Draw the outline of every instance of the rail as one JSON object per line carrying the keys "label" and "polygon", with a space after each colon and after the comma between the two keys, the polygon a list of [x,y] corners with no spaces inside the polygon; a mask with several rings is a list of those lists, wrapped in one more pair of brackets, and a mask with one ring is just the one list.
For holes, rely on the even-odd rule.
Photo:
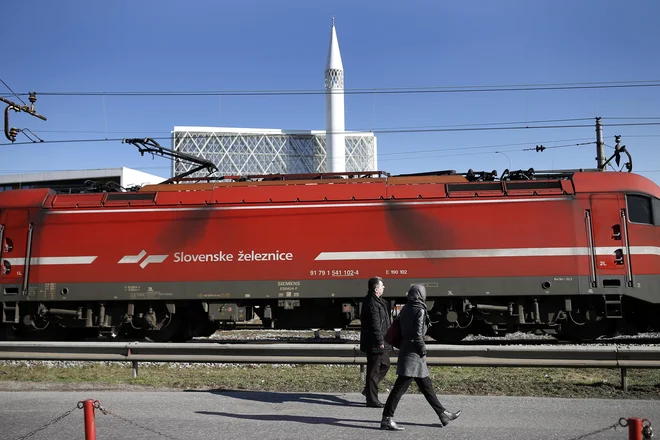
{"label": "rail", "polygon": [[[366,358],[359,348],[359,344],[244,344],[112,342],[101,343],[89,342],[11,342],[0,342],[0,360],[65,361],[108,361],[133,362],[133,377],[137,376],[138,362],[246,363],[323,364],[333,364],[366,365]],[[627,368],[660,368],[660,347],[637,347],[612,345],[604,346],[497,346],[485,345],[475,346],[427,345],[427,364],[433,366],[523,367],[590,368],[621,368],[622,388],[627,391]],[[397,362],[397,350],[391,356],[392,363]]]}

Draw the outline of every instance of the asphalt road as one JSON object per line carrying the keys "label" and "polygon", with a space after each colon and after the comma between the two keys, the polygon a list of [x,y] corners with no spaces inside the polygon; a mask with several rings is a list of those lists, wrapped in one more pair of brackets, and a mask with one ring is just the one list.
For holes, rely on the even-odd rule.
{"label": "asphalt road", "polygon": [[[418,439],[521,440],[541,439],[556,440],[594,439],[615,440],[628,439],[628,428],[608,429],[598,434],[583,436],[618,423],[620,418],[636,417],[649,419],[657,428],[654,438],[660,437],[660,400],[625,400],[450,396],[438,396],[449,410],[463,409],[462,416],[443,429],[421,394],[405,394],[394,417],[406,430],[398,432],[387,432],[378,430],[382,409],[365,408],[361,394],[328,394],[224,391],[130,391],[126,392],[112,391],[5,391],[0,393],[0,439],[19,439],[72,409],[69,415],[29,437],[33,440],[45,439],[64,440],[85,439],[83,410],[76,408],[78,402],[88,399],[98,400],[100,405],[116,415],[95,411],[97,439],[176,439],[186,440],[241,439],[247,440],[292,439],[334,440],[376,438]],[[381,401],[388,397],[381,393]]]}

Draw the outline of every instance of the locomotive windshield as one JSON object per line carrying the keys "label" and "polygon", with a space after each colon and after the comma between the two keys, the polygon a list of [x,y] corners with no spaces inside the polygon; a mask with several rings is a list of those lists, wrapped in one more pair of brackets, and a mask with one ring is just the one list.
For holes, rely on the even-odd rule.
{"label": "locomotive windshield", "polygon": [[626,198],[627,200],[627,204],[628,214],[630,222],[648,224],[660,226],[660,199],[644,195],[636,194],[628,194]]}

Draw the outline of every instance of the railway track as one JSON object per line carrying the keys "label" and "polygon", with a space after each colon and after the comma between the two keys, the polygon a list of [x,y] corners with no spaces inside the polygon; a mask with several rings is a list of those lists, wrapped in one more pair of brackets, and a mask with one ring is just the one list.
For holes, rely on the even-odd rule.
{"label": "railway track", "polygon": [[[305,343],[345,343],[359,341],[360,327],[359,321],[354,321],[344,329],[326,330],[311,329],[303,330],[284,330],[264,328],[260,322],[236,324],[232,329],[220,330],[214,335],[208,338],[201,338],[188,341],[190,343],[197,341],[227,343],[274,343],[278,342]],[[464,346],[479,345],[618,345],[660,345],[660,333],[646,333],[633,336],[621,336],[580,341],[570,340],[563,340],[550,335],[540,335],[515,333],[507,336],[469,336],[460,341],[446,342],[440,342],[427,338],[426,344],[440,344]]]}
{"label": "railway track", "polygon": [[[188,343],[204,343],[213,342],[221,344],[273,344],[277,343],[324,344],[354,344],[359,342],[359,331],[346,329],[338,332],[328,331],[302,330],[293,331],[281,330],[263,330],[220,331],[208,338],[198,338],[188,341]],[[427,338],[426,345],[446,345],[465,346],[486,345],[501,346],[520,345],[530,346],[557,345],[577,345],[592,346],[623,345],[654,346],[660,344],[660,334],[655,333],[632,336],[623,336],[585,341],[573,341],[563,340],[550,336],[540,336],[524,334],[515,334],[504,337],[469,337],[462,340],[449,343],[435,341]]]}
{"label": "railway track", "polygon": [[[273,329],[264,328],[261,323],[238,323],[233,325],[226,330],[254,330],[273,331]],[[360,331],[360,323],[356,324],[351,324],[346,327],[343,331]]]}
{"label": "railway track", "polygon": [[[344,329],[325,330],[313,329],[300,330],[266,329],[259,323],[241,323],[229,329],[221,329],[209,337],[202,337],[194,338],[184,342],[188,344],[205,343],[232,344],[273,344],[280,343],[303,344],[352,344],[359,343],[360,337],[360,330],[359,323],[350,325]],[[460,341],[440,342],[426,337],[427,345],[473,346],[478,345],[503,346],[547,346],[572,345],[595,346],[619,345],[640,346],[655,346],[660,345],[660,333],[645,333],[632,336],[621,336],[591,340],[563,340],[550,335],[538,335],[518,332],[504,336],[469,336]],[[114,339],[101,339],[82,339],[81,342],[154,342],[147,339],[124,338]],[[76,342],[73,340],[60,340],[60,342]],[[50,342],[58,341],[55,339]]]}
{"label": "railway track", "polygon": [[[620,345],[655,346],[660,345],[660,339],[609,340],[607,341],[580,341],[582,342],[551,340],[526,340],[486,341],[458,341],[450,343],[445,343],[434,341],[426,341],[426,345],[443,345],[466,346],[488,345],[495,346],[506,346],[517,345],[524,346],[541,346],[545,345],[550,346],[573,345],[594,346],[599,345],[603,346]],[[355,340],[322,338],[303,338],[297,339],[284,338],[280,339],[256,339],[250,340],[224,339],[219,339],[191,340],[186,342],[191,344],[198,343],[207,343],[211,342],[221,344],[270,344],[286,343],[297,344],[356,344]]]}

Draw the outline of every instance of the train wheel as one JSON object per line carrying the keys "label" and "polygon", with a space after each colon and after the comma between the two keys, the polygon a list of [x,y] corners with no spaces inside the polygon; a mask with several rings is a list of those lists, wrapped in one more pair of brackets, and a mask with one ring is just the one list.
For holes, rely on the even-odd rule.
{"label": "train wheel", "polygon": [[445,342],[447,343],[458,342],[462,340],[470,334],[469,330],[464,328],[440,327],[442,326],[436,325],[430,327],[427,332],[427,335],[439,342]]}
{"label": "train wheel", "polygon": [[557,337],[569,341],[592,341],[604,336],[611,335],[613,329],[611,326],[611,320],[606,319],[604,311],[592,304],[576,304],[574,301],[573,310],[565,312],[565,319],[562,320],[560,327],[557,332]]}
{"label": "train wheel", "polygon": [[180,333],[181,325],[179,317],[175,315],[172,315],[168,323],[160,329],[156,330],[150,330],[146,332],[145,337],[149,340],[155,342],[176,342],[181,338]]}
{"label": "train wheel", "polygon": [[434,308],[429,311],[429,316],[431,324],[427,331],[427,335],[439,342],[445,342],[450,343],[455,342],[459,342],[472,333],[474,320],[473,315],[463,312],[459,312],[452,310],[447,310],[440,308]]}
{"label": "train wheel", "polygon": [[578,342],[583,341],[592,341],[597,339],[602,336],[606,336],[607,330],[604,319],[589,319],[589,314],[583,315],[581,314],[569,313],[566,321],[562,323],[557,333],[557,337],[565,340]]}
{"label": "train wheel", "polygon": [[57,325],[52,325],[43,329],[37,329],[26,326],[22,326],[15,331],[15,340],[36,341],[74,341],[79,339],[80,335],[76,333],[75,329],[70,329],[65,327],[61,327]]}

